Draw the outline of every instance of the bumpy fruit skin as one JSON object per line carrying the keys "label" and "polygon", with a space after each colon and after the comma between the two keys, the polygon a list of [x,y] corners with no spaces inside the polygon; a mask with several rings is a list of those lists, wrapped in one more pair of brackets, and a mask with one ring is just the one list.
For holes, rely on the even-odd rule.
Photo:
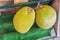
{"label": "bumpy fruit skin", "polygon": [[47,5],[43,5],[37,9],[36,10],[36,22],[39,27],[43,29],[48,29],[52,27],[55,23],[56,19],[56,11],[51,7]]}
{"label": "bumpy fruit skin", "polygon": [[15,29],[20,33],[25,33],[29,31],[29,30],[32,26],[34,22],[35,16],[35,12],[33,8],[29,7],[25,6],[27,7],[24,7],[19,10],[14,17],[13,22]]}

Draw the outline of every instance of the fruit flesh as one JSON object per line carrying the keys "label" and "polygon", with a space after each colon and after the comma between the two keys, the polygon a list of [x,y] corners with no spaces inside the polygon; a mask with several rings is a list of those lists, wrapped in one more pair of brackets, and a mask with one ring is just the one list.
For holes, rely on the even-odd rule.
{"label": "fruit flesh", "polygon": [[[29,30],[32,26],[34,22],[35,17],[35,13],[34,9],[33,9],[29,7],[24,7],[22,8],[18,11],[14,17],[13,22],[15,28],[18,32],[22,33],[26,33],[28,30],[29,32]],[[29,10],[29,11],[28,12],[28,10]]]}
{"label": "fruit flesh", "polygon": [[37,9],[36,12],[36,22],[39,27],[43,29],[48,29],[52,27],[55,23],[56,19],[56,14],[55,10],[51,7],[47,5],[42,5],[43,7]]}

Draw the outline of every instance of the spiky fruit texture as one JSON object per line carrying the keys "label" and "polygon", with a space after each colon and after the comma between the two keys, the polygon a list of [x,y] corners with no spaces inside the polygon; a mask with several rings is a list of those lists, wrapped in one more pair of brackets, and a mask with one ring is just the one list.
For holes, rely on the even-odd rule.
{"label": "spiky fruit texture", "polygon": [[39,27],[43,29],[48,29],[52,27],[55,23],[56,19],[56,12],[51,6],[45,5],[43,5],[37,9],[36,10],[36,22]]}
{"label": "spiky fruit texture", "polygon": [[21,33],[25,33],[29,31],[32,26],[34,22],[35,16],[35,12],[33,8],[29,7],[25,6],[27,7],[24,7],[19,10],[14,17],[13,22],[14,26],[17,31]]}

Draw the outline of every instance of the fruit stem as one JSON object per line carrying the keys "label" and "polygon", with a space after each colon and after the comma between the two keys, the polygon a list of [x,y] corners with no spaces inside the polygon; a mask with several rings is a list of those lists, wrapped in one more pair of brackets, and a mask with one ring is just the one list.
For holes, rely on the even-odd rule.
{"label": "fruit stem", "polygon": [[37,9],[39,7],[40,3],[39,1],[36,7],[36,8],[33,9]]}
{"label": "fruit stem", "polygon": [[27,11],[29,14],[31,12],[30,8],[28,8]]}
{"label": "fruit stem", "polygon": [[42,8],[44,6],[42,4],[38,7]]}
{"label": "fruit stem", "polygon": [[41,5],[39,1],[35,9],[42,8],[43,7],[42,4]]}

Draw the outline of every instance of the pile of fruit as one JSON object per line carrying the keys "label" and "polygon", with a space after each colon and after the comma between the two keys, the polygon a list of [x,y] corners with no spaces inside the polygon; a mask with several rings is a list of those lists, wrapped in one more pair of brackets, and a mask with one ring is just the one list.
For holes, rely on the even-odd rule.
{"label": "pile of fruit", "polygon": [[[25,33],[30,30],[30,29],[35,21],[36,21],[36,24],[42,29],[48,29],[52,27],[55,23],[56,19],[56,14],[55,10],[51,7],[47,5],[41,5],[40,7],[36,9],[36,12],[33,8],[29,7],[24,7],[19,10],[15,15],[13,19],[13,23],[16,30],[21,33]],[[52,13],[51,14],[51,12],[52,12]]]}
{"label": "pile of fruit", "polygon": [[[0,40],[35,40],[39,38],[45,37],[46,36],[50,36],[51,30],[51,29],[55,23],[56,21],[56,13],[55,9],[48,5],[40,5],[42,4],[38,5],[35,9],[29,6],[25,6],[19,9],[16,13],[17,14],[9,14],[1,15],[0,18],[0,32],[1,36],[0,34]],[[17,0],[14,2],[16,4],[20,2]],[[27,1],[29,0],[25,0]],[[23,2],[24,2],[24,1],[23,0]]]}

